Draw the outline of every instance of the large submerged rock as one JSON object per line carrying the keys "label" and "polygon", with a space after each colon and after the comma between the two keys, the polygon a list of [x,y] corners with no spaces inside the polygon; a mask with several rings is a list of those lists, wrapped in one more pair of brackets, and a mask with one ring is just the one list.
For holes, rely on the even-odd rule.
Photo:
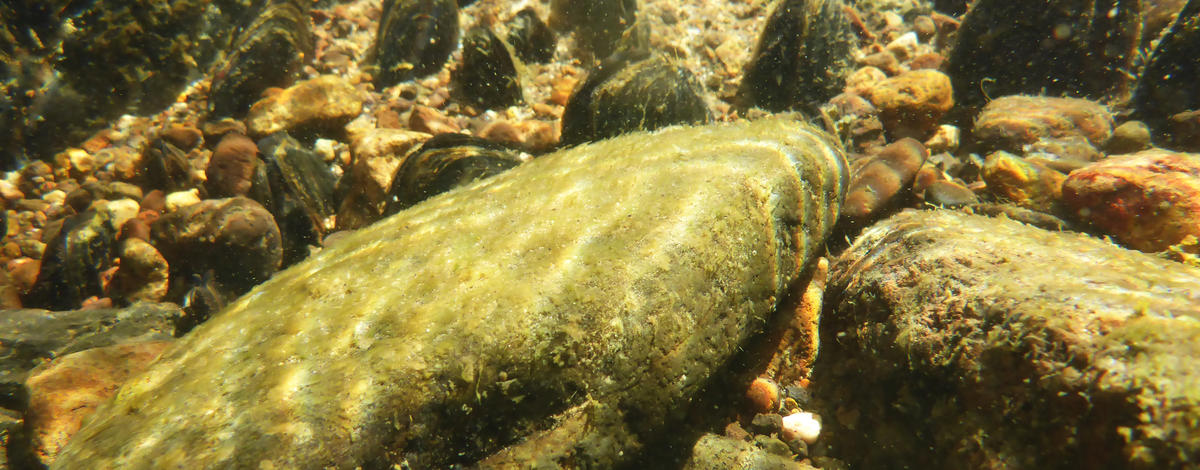
{"label": "large submerged rock", "polygon": [[813,380],[818,397],[831,404],[822,430],[831,432],[832,454],[849,459],[854,468],[1062,468],[1192,468],[1200,449],[1200,374],[1195,366],[1200,355],[1200,270],[1077,234],[1046,231],[1012,221],[944,211],[908,211],[869,228],[831,267],[827,299],[833,311],[822,318],[822,349]]}
{"label": "large submerged rock", "polygon": [[505,173],[438,196],[352,234],[262,284],[185,337],[144,374],[132,380],[80,430],[54,463],[54,468],[243,468],[386,467],[403,462],[415,468],[545,463],[606,469],[665,449],[653,444],[669,437],[668,426],[681,422],[693,401],[767,319],[786,289],[818,252],[838,212],[847,181],[844,157],[823,135],[790,117],[749,123],[668,129],[589,144],[539,158]]}

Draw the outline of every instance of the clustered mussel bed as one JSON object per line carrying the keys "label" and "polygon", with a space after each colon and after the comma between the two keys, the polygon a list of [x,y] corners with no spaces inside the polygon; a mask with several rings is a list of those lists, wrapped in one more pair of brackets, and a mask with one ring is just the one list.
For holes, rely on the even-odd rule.
{"label": "clustered mussel bed", "polygon": [[[1108,156],[1161,148],[1165,167],[1200,144],[1200,0],[1098,0],[1046,3],[1029,0],[783,0],[725,5],[645,0],[527,1],[385,0],[381,3],[281,0],[44,2],[17,0],[0,8],[0,166],[11,172],[0,182],[5,232],[0,248],[0,307],[62,310],[124,306],[141,301],[175,302],[186,312],[174,334],[181,335],[236,297],[340,235],[447,191],[500,173],[550,151],[642,130],[794,112],[842,139],[854,170],[849,197],[829,249],[843,249],[864,227],[903,208],[936,206],[1012,218],[1043,228],[1095,233],[1173,259],[1195,264],[1200,242],[1186,230],[1165,243],[1080,214],[1104,204],[1079,184],[1083,168]],[[698,24],[739,28],[713,35],[671,36]],[[737,17],[726,21],[698,21],[710,11]],[[338,84],[303,86],[321,75]]]}

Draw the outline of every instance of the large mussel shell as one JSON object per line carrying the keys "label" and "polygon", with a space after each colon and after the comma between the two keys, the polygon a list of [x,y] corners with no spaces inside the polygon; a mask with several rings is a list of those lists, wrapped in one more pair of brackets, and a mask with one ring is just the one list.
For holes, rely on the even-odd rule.
{"label": "large mussel shell", "polygon": [[467,104],[486,109],[502,108],[519,104],[525,100],[521,82],[523,67],[514,55],[512,48],[489,28],[480,26],[471,30],[463,40],[462,63],[452,77],[456,98]]}
{"label": "large mussel shell", "polygon": [[[283,237],[283,267],[305,258],[309,252],[307,247],[311,245],[319,246],[327,230],[325,220],[336,212],[333,199],[335,178],[319,155],[301,145],[298,141],[284,133],[279,133],[258,141],[266,169],[270,199],[258,201],[272,213]],[[252,187],[251,196],[264,197],[257,187]]]}
{"label": "large mussel shell", "polygon": [[703,90],[691,72],[668,58],[641,51],[622,51],[612,56],[591,72],[572,94],[563,112],[561,144],[565,146],[612,137],[637,130],[651,130],[675,124],[707,122],[712,118],[703,96]]}
{"label": "large mussel shell", "polygon": [[429,75],[441,69],[456,46],[459,34],[458,6],[454,0],[385,0],[373,53],[378,69],[376,73],[376,85],[381,88],[391,86],[403,81]]}
{"label": "large mussel shell", "polygon": [[405,159],[396,172],[387,196],[387,205],[383,214],[391,215],[438,194],[503,172],[527,160],[529,155],[497,143],[463,134],[447,133],[432,137]]}
{"label": "large mussel shell", "polygon": [[853,68],[852,53],[856,41],[840,0],[785,0],[777,5],[768,18],[738,90],[736,101],[740,109],[757,107],[771,111],[782,111],[790,109],[814,110],[821,104],[842,91],[845,77]]}
{"label": "large mussel shell", "polygon": [[266,8],[237,39],[228,58],[216,68],[209,103],[210,113],[215,116],[232,116],[239,117],[245,114],[267,88],[288,86],[294,79],[305,58],[313,56],[313,47],[308,15],[304,2],[288,0],[278,0]]}

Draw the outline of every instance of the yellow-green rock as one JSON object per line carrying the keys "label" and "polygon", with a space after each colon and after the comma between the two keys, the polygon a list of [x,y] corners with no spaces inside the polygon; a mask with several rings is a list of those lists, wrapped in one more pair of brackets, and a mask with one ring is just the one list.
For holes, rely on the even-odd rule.
{"label": "yellow-green rock", "polygon": [[812,128],[786,117],[747,123],[671,129],[588,144],[537,159],[498,176],[441,195],[356,232],[257,287],[179,341],[149,371],[125,384],[111,403],[101,407],[61,453],[53,468],[376,468],[402,464],[417,468],[443,468],[455,464],[529,462],[524,456],[559,465],[604,468],[632,461],[661,441],[758,328],[821,246],[837,214],[847,183],[842,151]]}

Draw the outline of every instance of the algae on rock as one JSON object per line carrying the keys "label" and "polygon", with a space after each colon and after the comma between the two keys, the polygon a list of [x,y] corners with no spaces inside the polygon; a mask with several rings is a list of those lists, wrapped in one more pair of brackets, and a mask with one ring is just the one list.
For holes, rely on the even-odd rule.
{"label": "algae on rock", "polygon": [[260,285],[179,341],[147,373],[130,381],[97,413],[60,454],[54,468],[384,467],[403,462],[417,469],[509,460],[529,465],[520,455],[566,466],[608,468],[644,457],[688,411],[688,404],[725,369],[744,342],[760,329],[786,289],[822,248],[847,186],[844,156],[827,136],[789,117],[726,125],[671,128],[588,144],[536,159],[500,175],[440,195],[350,235]]}
{"label": "algae on rock", "polygon": [[1192,468],[1200,451],[1200,377],[1195,366],[1200,350],[1200,270],[1077,234],[1042,230],[1009,220],[967,215],[950,211],[908,211],[872,226],[832,265],[827,296],[830,312],[822,322],[823,349],[813,377],[817,398],[830,404],[824,428],[837,448],[831,452],[859,468],[886,468],[902,463],[912,468],[1039,468]]}

